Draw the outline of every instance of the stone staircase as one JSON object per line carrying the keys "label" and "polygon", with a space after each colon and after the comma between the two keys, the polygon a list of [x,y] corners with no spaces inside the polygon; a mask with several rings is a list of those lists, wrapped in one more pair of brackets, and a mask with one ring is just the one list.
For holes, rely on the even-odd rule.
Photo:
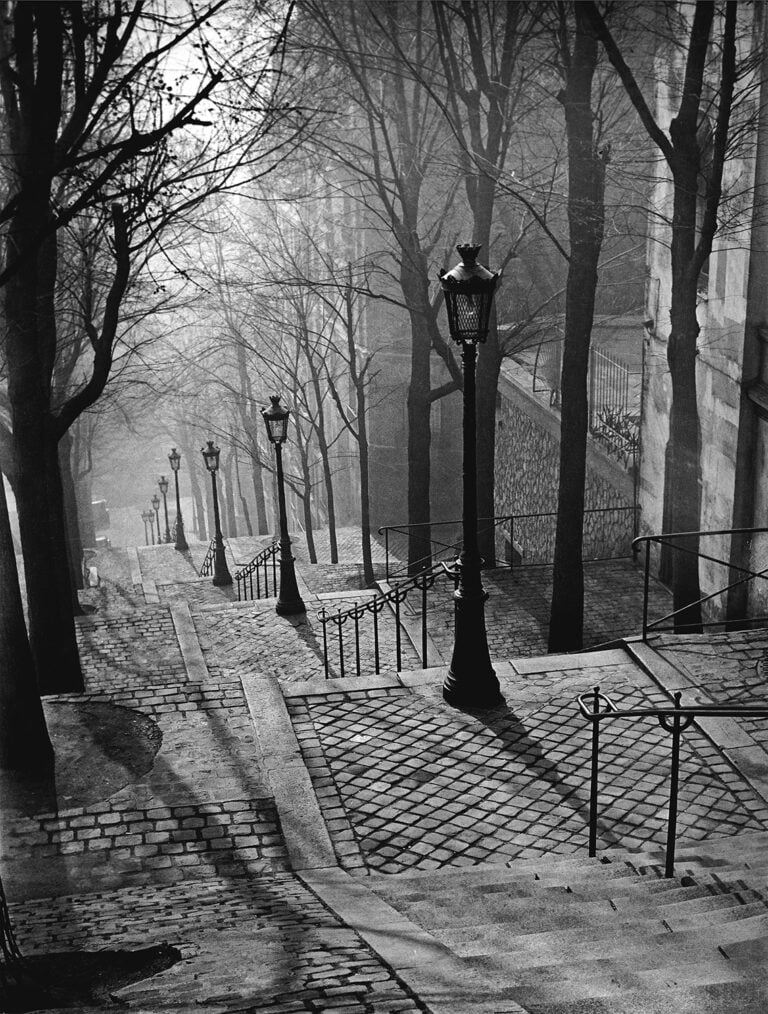
{"label": "stone staircase", "polygon": [[764,1014],[768,1009],[768,833],[753,833],[678,847],[675,879],[663,879],[664,857],[660,851],[603,853],[597,860],[582,856],[515,861],[508,866],[479,867],[366,878],[366,884],[399,912],[425,929],[458,957],[468,983],[474,984],[489,1014],[523,1009],[533,1014]]}

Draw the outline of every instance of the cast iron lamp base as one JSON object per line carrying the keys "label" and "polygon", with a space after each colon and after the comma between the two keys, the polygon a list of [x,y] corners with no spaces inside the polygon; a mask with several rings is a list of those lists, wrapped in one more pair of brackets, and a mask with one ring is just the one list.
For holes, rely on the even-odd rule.
{"label": "cast iron lamp base", "polygon": [[443,684],[443,698],[450,706],[467,710],[490,710],[504,703],[499,683],[490,660],[484,618],[484,603],[488,596],[484,590],[472,593],[460,588],[454,593],[455,609],[455,641],[452,659],[448,674]]}

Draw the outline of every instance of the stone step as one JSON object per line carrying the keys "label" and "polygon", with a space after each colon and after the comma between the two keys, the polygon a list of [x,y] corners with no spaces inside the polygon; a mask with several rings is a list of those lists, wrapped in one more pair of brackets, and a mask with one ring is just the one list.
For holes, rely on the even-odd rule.
{"label": "stone step", "polygon": [[[610,962],[599,973],[594,965],[583,970],[581,978],[576,972],[561,980],[505,989],[505,994],[531,1014],[674,1014],[741,1014],[747,1011],[766,1013],[766,984],[757,976],[752,976],[724,958],[719,963],[706,962],[638,973],[624,973],[610,968]],[[493,975],[495,970],[488,968],[486,974]],[[758,998],[762,998],[762,1006],[757,1006]]]}
{"label": "stone step", "polygon": [[[622,995],[584,1000],[575,999],[547,1002],[533,998],[526,1008],[529,1014],[764,1014],[768,1008],[768,990],[762,981],[745,979],[734,982],[725,982],[701,986],[664,988],[659,991],[649,990],[634,990]],[[505,1008],[499,1005],[499,1012]]]}
{"label": "stone step", "polygon": [[618,917],[589,927],[588,934],[583,926],[520,934],[508,923],[488,923],[433,931],[440,940],[461,956],[479,956],[494,953],[506,953],[522,967],[544,963],[553,964],[573,959],[592,958],[622,952],[627,948],[667,949],[674,954],[679,947],[681,954],[703,948],[710,951],[748,943],[768,936],[768,914],[764,907],[744,906],[740,918],[714,922],[709,912],[690,925],[680,919],[680,927],[652,917],[645,919],[625,919]]}

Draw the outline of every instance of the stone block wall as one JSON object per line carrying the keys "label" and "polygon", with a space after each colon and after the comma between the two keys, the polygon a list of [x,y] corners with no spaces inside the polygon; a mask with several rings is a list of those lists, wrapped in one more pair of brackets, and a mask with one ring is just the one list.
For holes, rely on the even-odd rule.
{"label": "stone block wall", "polygon": [[[497,412],[496,475],[496,514],[546,514],[556,512],[559,466],[560,414],[549,407],[547,398],[530,391],[530,378],[514,364],[505,364],[500,380]],[[590,440],[588,446],[586,496],[586,509],[601,512],[587,515],[585,523],[585,559],[628,556],[634,532],[634,481],[631,473]],[[555,517],[517,520],[513,539],[525,552],[524,561],[531,563],[551,562],[554,547]]]}

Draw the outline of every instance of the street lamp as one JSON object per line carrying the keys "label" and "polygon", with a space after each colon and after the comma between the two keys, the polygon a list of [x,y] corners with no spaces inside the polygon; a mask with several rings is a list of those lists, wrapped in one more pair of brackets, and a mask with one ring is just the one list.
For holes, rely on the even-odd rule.
{"label": "street lamp", "polygon": [[178,475],[180,467],[181,454],[174,447],[168,457],[174,475],[175,483],[176,505],[176,534],[175,549],[179,551],[187,551],[189,547],[186,540],[184,532],[179,491],[179,482]]}
{"label": "street lamp", "polygon": [[452,706],[471,709],[493,708],[503,702],[498,680],[491,664],[485,624],[484,607],[488,595],[482,585],[477,530],[475,375],[478,343],[486,341],[494,293],[499,276],[476,262],[480,246],[466,244],[456,247],[462,261],[449,272],[441,272],[439,277],[445,300],[451,338],[460,347],[463,367],[463,499],[462,522],[463,549],[457,562],[458,583],[455,593],[455,633],[453,654],[448,674],[443,685],[443,698]]}
{"label": "street lamp", "polygon": [[141,512],[141,517],[143,521],[144,525],[145,539],[145,546],[150,544],[149,536],[148,523],[152,521],[152,512],[146,510]]}
{"label": "street lamp", "polygon": [[167,544],[171,542],[167,502],[167,493],[169,485],[169,480],[163,474],[158,481],[158,486],[163,497],[165,524],[165,538],[164,540]]}
{"label": "street lamp", "polygon": [[160,499],[158,495],[154,494],[151,500],[152,508],[154,509],[157,525],[157,544],[161,544],[161,541],[159,511]]}
{"label": "street lamp", "polygon": [[155,544],[154,523],[154,511],[150,508],[142,513],[142,516],[148,524],[149,528],[149,540],[147,544]]}
{"label": "street lamp", "polygon": [[275,611],[281,615],[291,615],[305,612],[306,608],[298,589],[287,523],[284,481],[282,465],[282,444],[286,441],[289,410],[280,406],[280,399],[278,395],[270,395],[271,408],[260,410],[266,426],[268,439],[275,447],[279,513],[280,539],[280,588]]}
{"label": "street lamp", "polygon": [[228,570],[224,544],[220,524],[216,475],[219,465],[220,448],[214,445],[213,440],[208,440],[206,447],[201,449],[206,467],[211,475],[215,528],[214,571],[212,582],[215,586],[227,586],[232,584],[233,580]]}

